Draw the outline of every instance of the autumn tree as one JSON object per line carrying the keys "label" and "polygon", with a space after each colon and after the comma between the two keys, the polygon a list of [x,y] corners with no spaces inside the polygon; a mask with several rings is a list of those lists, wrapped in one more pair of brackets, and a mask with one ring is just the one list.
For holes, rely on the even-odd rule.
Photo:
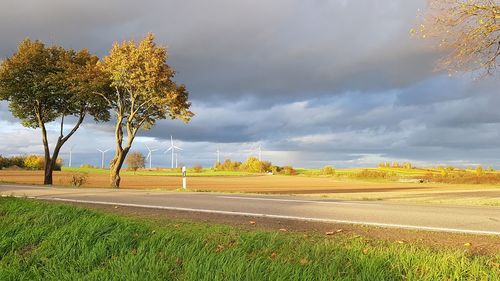
{"label": "autumn tree", "polygon": [[[166,64],[167,56],[166,48],[155,45],[153,34],[148,34],[141,42],[127,41],[120,43],[115,43],[109,53],[102,61],[101,68],[111,80],[112,94],[98,94],[106,99],[115,115],[115,137],[116,145],[115,154],[110,164],[110,175],[111,187],[118,188],[120,184],[120,172],[125,158],[131,147],[139,129],[149,129],[159,120],[168,118],[177,119],[188,122],[193,115],[189,109],[191,104],[188,100],[188,93],[184,85],[178,85],[172,79],[175,72],[170,66]],[[126,141],[124,137],[124,129],[126,133]]]}
{"label": "autumn tree", "polygon": [[[98,58],[90,54],[87,50],[75,51],[56,46],[46,47],[42,42],[26,39],[19,44],[17,51],[0,65],[0,99],[8,101],[10,111],[15,117],[19,118],[24,126],[31,128],[40,128],[44,150],[44,184],[52,185],[52,173],[57,164],[57,159],[61,148],[77,130],[84,120],[86,115],[92,115],[96,121],[109,120],[107,105],[102,98],[92,96],[94,91],[106,92],[105,88],[106,82],[101,79],[102,75],[97,68]],[[59,134],[51,154],[48,141],[46,124],[57,120],[59,118]],[[72,117],[70,129],[67,133],[64,128],[67,117]]]}
{"label": "autumn tree", "polygon": [[145,166],[145,158],[142,153],[138,152],[131,152],[126,158],[126,163],[129,169],[133,170],[134,172],[138,170],[140,168],[144,168]]}
{"label": "autumn tree", "polygon": [[420,26],[411,30],[411,32],[423,38],[437,38],[439,43],[439,47],[449,54],[438,62],[438,68],[447,70],[451,73],[459,71],[478,71],[490,74],[494,73],[499,65],[498,58],[500,54],[500,6],[498,1],[484,0],[428,0],[428,7],[422,15],[422,22]]}

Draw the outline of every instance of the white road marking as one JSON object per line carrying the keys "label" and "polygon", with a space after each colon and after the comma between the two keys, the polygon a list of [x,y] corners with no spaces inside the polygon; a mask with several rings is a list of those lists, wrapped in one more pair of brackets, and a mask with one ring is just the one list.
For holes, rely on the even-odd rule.
{"label": "white road marking", "polygon": [[228,196],[216,196],[219,198],[233,199],[246,200],[268,201],[286,202],[301,203],[306,203],[325,204],[329,204],[350,205],[366,205],[373,206],[378,205],[378,204],[351,202],[343,202],[321,201],[310,200],[290,199],[268,198],[250,197]]}
{"label": "white road marking", "polygon": [[500,236],[500,232],[464,229],[437,227],[410,225],[385,223],[381,223],[349,220],[329,219],[293,216],[252,213],[245,212],[227,211],[203,209],[176,207],[161,206],[127,203],[100,201],[86,200],[70,199],[54,197],[48,198],[35,198],[41,200],[82,203],[105,205],[119,206],[169,210],[219,214],[258,217],[267,218],[288,219],[306,221],[330,223],[337,223],[357,225],[363,225],[388,228],[394,228],[414,230],[418,230],[440,232],[459,233],[466,234],[493,235]]}

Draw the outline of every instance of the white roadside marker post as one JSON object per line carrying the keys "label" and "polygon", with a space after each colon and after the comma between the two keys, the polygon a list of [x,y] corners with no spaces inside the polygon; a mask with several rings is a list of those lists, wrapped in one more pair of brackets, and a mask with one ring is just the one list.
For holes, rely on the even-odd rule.
{"label": "white roadside marker post", "polygon": [[185,192],[186,189],[186,168],[184,165],[182,168],[182,187]]}

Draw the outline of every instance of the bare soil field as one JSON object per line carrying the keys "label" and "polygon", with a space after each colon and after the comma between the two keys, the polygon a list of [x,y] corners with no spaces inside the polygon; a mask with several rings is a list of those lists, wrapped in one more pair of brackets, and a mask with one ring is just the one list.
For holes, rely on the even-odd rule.
{"label": "bare soil field", "polygon": [[[275,193],[308,194],[343,193],[382,192],[403,192],[455,190],[464,190],[464,185],[421,183],[379,182],[347,181],[341,181],[335,178],[325,177],[263,175],[255,176],[234,176],[188,177],[188,189],[194,191],[248,192],[255,193]],[[169,176],[122,175],[121,188],[175,190],[181,188],[181,178]],[[43,171],[12,171],[0,170],[0,182],[27,184],[41,184],[43,180]],[[91,173],[87,174],[87,181],[83,187],[108,187],[110,177],[106,174]],[[65,186],[70,186],[70,179],[75,172],[54,172],[54,185]]]}

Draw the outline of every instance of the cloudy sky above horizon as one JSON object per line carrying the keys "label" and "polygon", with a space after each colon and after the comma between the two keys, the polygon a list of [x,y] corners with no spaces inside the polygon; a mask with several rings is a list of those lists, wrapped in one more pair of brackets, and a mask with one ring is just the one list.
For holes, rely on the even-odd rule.
{"label": "cloudy sky above horizon", "polygon": [[[264,159],[282,165],[289,164],[299,167],[317,167],[332,165],[337,167],[372,166],[381,161],[410,161],[419,165],[490,165],[500,168],[500,110],[500,80],[498,75],[479,80],[467,74],[450,77],[445,73],[434,71],[434,61],[442,55],[430,44],[410,37],[408,30],[417,23],[417,10],[425,8],[425,0],[400,1],[396,0],[369,1],[319,0],[232,1],[228,0],[197,1],[191,0],[102,1],[28,0],[24,1],[0,0],[0,59],[11,56],[20,40],[26,37],[75,49],[85,48],[102,57],[115,41],[141,38],[148,32],[155,33],[158,43],[168,46],[169,64],[177,70],[175,81],[187,84],[196,117],[187,125],[179,121],[163,120],[149,131],[142,131],[132,150],[147,152],[145,144],[163,150],[168,147],[171,134],[183,150],[178,160],[190,166],[195,163],[209,165],[215,161],[217,146],[221,151],[221,158],[240,160],[257,153],[257,146],[262,145]],[[62,157],[67,161],[69,148],[73,146],[73,165],[100,163],[100,155],[96,148],[112,148],[114,139],[111,124],[95,124],[89,119],[63,149]],[[43,153],[39,130],[24,128],[10,114],[7,104],[0,102],[0,155]],[[153,166],[168,166],[171,158],[159,150],[153,156]],[[50,127],[53,138],[57,126]]]}

